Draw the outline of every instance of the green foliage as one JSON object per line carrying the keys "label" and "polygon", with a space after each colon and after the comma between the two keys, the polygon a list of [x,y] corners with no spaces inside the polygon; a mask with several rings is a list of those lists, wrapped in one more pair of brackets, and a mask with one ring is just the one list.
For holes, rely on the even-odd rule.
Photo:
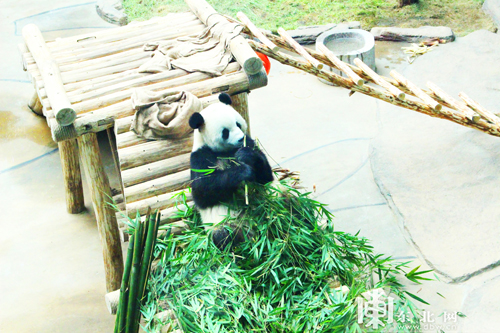
{"label": "green foliage", "polygon": [[[274,31],[279,27],[286,29],[294,29],[300,26],[318,25],[351,21],[360,21],[363,28],[368,30],[375,26],[389,26],[416,27],[426,25],[439,26],[443,25],[451,27],[459,36],[478,29],[496,29],[493,21],[481,10],[482,0],[420,0],[418,4],[397,8],[398,0],[340,0],[336,1],[326,0],[253,0],[246,1],[240,0],[207,0],[218,12],[235,17],[238,11],[242,11],[259,27]],[[165,15],[170,12],[188,11],[188,7],[183,0],[124,0],[124,7],[131,20],[143,20],[159,15]]]}
{"label": "green foliage", "polygon": [[[158,332],[163,324],[155,321],[153,314],[170,308],[174,311],[178,322],[170,322],[174,326],[179,325],[187,332],[358,332],[367,330],[357,323],[357,298],[364,292],[377,288],[383,288],[389,291],[394,299],[394,314],[404,313],[415,325],[419,322],[418,307],[409,299],[414,298],[420,302],[427,303],[415,295],[406,292],[398,277],[406,276],[412,281],[426,280],[416,268],[405,273],[408,263],[396,263],[390,258],[374,253],[367,239],[335,230],[331,215],[324,205],[293,189],[287,188],[285,195],[278,196],[278,190],[268,185],[264,187],[251,185],[250,190],[250,205],[246,206],[238,202],[234,205],[244,208],[237,221],[227,218],[227,222],[242,223],[242,227],[249,231],[248,240],[224,251],[217,249],[211,240],[211,233],[205,231],[195,210],[180,211],[189,227],[188,231],[180,235],[169,234],[157,241],[154,256],[161,259],[158,267],[151,275],[148,286],[149,291],[142,310],[146,322],[145,331]],[[343,293],[340,286],[348,286],[348,292]],[[181,194],[178,201],[186,202]]]}

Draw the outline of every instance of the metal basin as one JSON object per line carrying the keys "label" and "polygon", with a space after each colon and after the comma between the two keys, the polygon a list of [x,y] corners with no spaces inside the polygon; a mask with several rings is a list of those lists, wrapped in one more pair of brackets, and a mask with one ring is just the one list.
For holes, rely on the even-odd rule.
{"label": "metal basin", "polygon": [[[341,60],[352,65],[355,58],[359,58],[372,69],[376,71],[375,62],[375,44],[373,35],[364,30],[358,29],[347,29],[345,30],[331,30],[323,33],[316,39],[316,49],[319,53],[318,46],[319,44],[323,44],[337,56]],[[326,66],[326,69],[345,77],[346,75],[336,69]],[[321,82],[331,85],[334,85],[330,82],[319,78]]]}

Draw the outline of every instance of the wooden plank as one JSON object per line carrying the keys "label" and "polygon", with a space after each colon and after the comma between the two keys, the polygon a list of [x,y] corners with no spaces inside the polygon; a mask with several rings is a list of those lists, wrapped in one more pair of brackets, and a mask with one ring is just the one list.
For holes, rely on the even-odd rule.
{"label": "wooden plank", "polygon": [[185,138],[174,140],[153,141],[119,150],[120,162],[120,166],[122,171],[145,164],[154,162],[182,154],[190,152],[192,148],[193,138],[192,134]]}
{"label": "wooden plank", "polygon": [[191,183],[190,174],[190,170],[187,170],[161,177],[142,183],[125,188],[125,201],[128,203],[141,200],[169,192],[175,191],[186,188]]}
{"label": "wooden plank", "polygon": [[182,204],[181,200],[178,193],[184,192],[186,197],[186,202],[191,202],[192,198],[191,191],[182,189],[184,190],[170,192],[147,198],[143,200],[133,202],[126,205],[126,209],[127,215],[131,218],[135,218],[137,211],[141,216],[146,214],[149,207],[152,211],[159,210],[164,210],[171,207]]}
{"label": "wooden plank", "polygon": [[123,182],[125,187],[128,187],[137,184],[152,180],[156,178],[182,171],[189,169],[190,165],[190,153],[175,156],[139,166],[125,170],[122,173]]}

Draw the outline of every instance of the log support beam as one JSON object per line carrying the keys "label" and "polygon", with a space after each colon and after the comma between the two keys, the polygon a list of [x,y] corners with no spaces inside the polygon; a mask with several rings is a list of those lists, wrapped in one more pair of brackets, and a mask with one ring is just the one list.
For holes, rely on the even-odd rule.
{"label": "log support beam", "polygon": [[103,255],[106,279],[106,288],[108,292],[114,291],[120,288],[123,271],[123,259],[119,232],[114,210],[108,203],[111,201],[112,196],[109,181],[103,166],[96,134],[94,133],[89,133],[78,138],[78,144],[81,152],[82,160],[90,190],[103,250]]}
{"label": "log support beam", "polygon": [[85,209],[82,182],[79,159],[79,154],[77,140],[75,139],[68,140],[58,143],[62,166],[65,187],[66,203],[68,213],[73,214],[81,213]]}

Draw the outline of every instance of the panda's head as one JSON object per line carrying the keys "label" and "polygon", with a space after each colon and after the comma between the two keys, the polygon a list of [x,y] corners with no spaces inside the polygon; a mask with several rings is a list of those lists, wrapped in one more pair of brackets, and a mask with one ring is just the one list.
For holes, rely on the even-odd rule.
{"label": "panda's head", "polygon": [[224,93],[218,96],[220,103],[210,105],[200,112],[194,113],[189,120],[189,124],[195,131],[195,135],[193,152],[205,145],[217,152],[225,152],[243,146],[244,139],[247,129],[247,125],[243,117],[230,106],[231,102],[231,97]]}

